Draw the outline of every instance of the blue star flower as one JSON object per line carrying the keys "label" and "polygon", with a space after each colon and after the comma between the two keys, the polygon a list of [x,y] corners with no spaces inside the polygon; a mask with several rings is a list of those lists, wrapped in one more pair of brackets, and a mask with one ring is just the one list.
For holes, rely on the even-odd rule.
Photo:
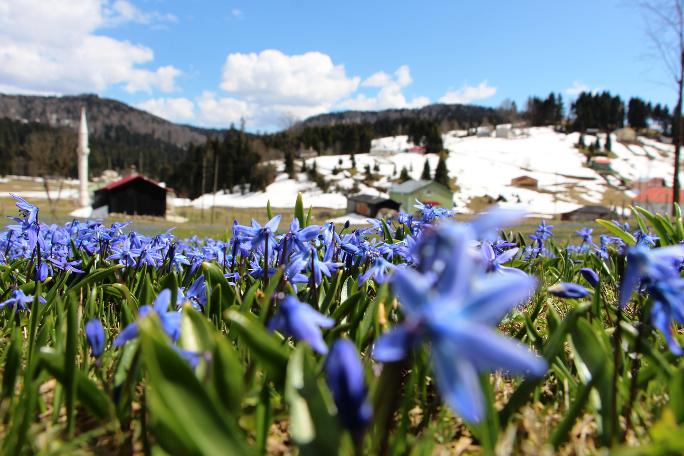
{"label": "blue star flower", "polygon": [[557,297],[575,299],[580,299],[587,296],[590,293],[587,289],[580,285],[566,282],[563,282],[548,288],[549,292]]}
{"label": "blue star flower", "polygon": [[[415,344],[424,341],[429,343],[436,381],[442,395],[449,406],[469,422],[480,422],[484,413],[483,397],[478,377],[479,373],[500,370],[513,374],[543,375],[547,367],[546,362],[516,341],[503,336],[493,328],[509,310],[528,298],[536,287],[536,280],[524,274],[485,275],[476,266],[470,250],[474,233],[470,227],[452,224],[439,228],[434,235],[443,239],[433,244],[440,246],[439,259],[426,275],[407,269],[396,269],[392,283],[393,289],[401,304],[405,318],[403,323],[378,339],[373,349],[373,357],[380,362],[393,362],[404,358]],[[431,263],[423,258],[421,263]]]}
{"label": "blue star flower", "polygon": [[[10,296],[10,298],[0,304],[0,309],[9,308],[15,308],[16,311],[24,310],[28,310],[27,304],[34,302],[34,297],[30,295],[27,296],[21,289],[15,289]],[[41,303],[45,303],[45,299],[40,296],[39,300]]]}
{"label": "blue star flower", "polygon": [[624,307],[630,299],[632,294],[638,286],[640,281],[645,280],[648,282],[653,282],[679,277],[678,267],[684,257],[684,246],[678,245],[651,249],[642,245],[629,249],[627,253],[627,264],[622,279],[620,290],[620,295],[619,306]]}
{"label": "blue star flower", "polygon": [[292,336],[294,339],[307,342],[318,354],[325,354],[329,351],[322,336],[321,328],[331,328],[335,322],[331,319],[324,316],[315,310],[309,305],[301,302],[294,296],[288,295],[281,304],[278,312],[269,323],[268,327],[270,331],[277,330],[285,335]]}
{"label": "blue star flower", "polygon": [[[181,313],[168,310],[171,300],[171,292],[168,288],[159,293],[153,304],[141,306],[139,310],[139,318],[143,318],[148,315],[156,315],[159,319],[165,333],[175,342],[180,336]],[[139,330],[137,320],[124,328],[118,336],[114,340],[112,346],[118,347],[131,340],[137,338]]]}
{"label": "blue star flower", "polygon": [[351,431],[361,431],[369,424],[372,414],[372,410],[367,398],[367,390],[363,367],[358,353],[354,344],[347,339],[338,339],[333,344],[325,362],[325,368],[326,380],[332,392],[339,416],[343,426]]}
{"label": "blue star flower", "polygon": [[106,337],[102,323],[97,319],[90,319],[85,325],[86,340],[91,348],[92,354],[95,358],[99,358],[104,351]]}

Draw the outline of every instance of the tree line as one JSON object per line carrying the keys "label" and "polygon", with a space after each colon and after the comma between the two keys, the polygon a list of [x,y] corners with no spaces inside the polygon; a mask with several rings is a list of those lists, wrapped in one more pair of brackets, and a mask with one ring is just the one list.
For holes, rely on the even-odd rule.
{"label": "tree line", "polygon": [[[583,92],[570,104],[567,117],[561,93],[551,93],[545,97],[529,97],[524,111],[518,112],[514,102],[506,102],[498,109],[486,108],[457,111],[438,104],[423,112],[422,117],[411,117],[405,113],[397,117],[372,116],[359,118],[372,120],[355,123],[344,116],[345,122],[323,125],[299,124],[281,132],[264,134],[250,134],[235,126],[210,136],[204,144],[181,147],[145,134],[133,133],[123,126],[108,127],[100,134],[90,136],[90,176],[96,176],[106,169],[123,171],[132,165],[151,178],[166,182],[181,195],[195,197],[213,190],[240,191],[263,189],[275,179],[275,169],[266,161],[285,158],[292,175],[293,163],[302,149],[312,148],[319,155],[369,153],[373,138],[407,134],[411,142],[424,147],[427,153],[443,152],[442,133],[454,128],[471,129],[480,125],[522,121],[534,126],[551,125],[570,131],[584,131],[588,129],[611,131],[627,124],[638,130],[656,127],[665,135],[672,135],[672,115],[667,106],[652,103],[637,97],[630,98],[626,104],[620,97],[605,91],[600,93]],[[54,175],[75,178],[77,174],[75,155],[77,143],[77,132],[70,128],[0,119],[0,173],[33,176]],[[440,113],[452,117],[442,118]]]}

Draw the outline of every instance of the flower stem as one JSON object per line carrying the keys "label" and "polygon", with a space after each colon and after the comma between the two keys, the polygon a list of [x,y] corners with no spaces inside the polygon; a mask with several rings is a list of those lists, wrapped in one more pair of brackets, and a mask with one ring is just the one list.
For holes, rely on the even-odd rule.
{"label": "flower stem", "polygon": [[622,436],[619,429],[617,398],[617,386],[620,368],[621,355],[621,324],[623,309],[618,304],[617,309],[615,330],[613,334],[613,340],[614,360],[612,383],[612,389],[611,393],[612,397],[612,419],[613,441],[617,436],[619,441],[622,441]]}
{"label": "flower stem", "polygon": [[624,414],[626,419],[626,424],[625,435],[632,429],[632,411],[634,402],[638,393],[637,389],[638,385],[638,375],[640,364],[639,354],[641,353],[647,326],[647,319],[648,313],[645,305],[643,306],[638,324],[638,330],[634,350],[635,355],[632,360],[631,369],[631,378],[628,403],[627,408]]}

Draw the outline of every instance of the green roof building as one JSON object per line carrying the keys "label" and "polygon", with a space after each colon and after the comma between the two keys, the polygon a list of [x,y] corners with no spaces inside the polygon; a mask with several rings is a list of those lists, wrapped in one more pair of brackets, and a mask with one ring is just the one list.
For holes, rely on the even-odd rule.
{"label": "green roof building", "polygon": [[403,183],[393,185],[390,190],[389,197],[400,204],[400,209],[406,212],[412,212],[414,204],[417,200],[423,203],[428,203],[434,206],[439,206],[449,209],[453,208],[453,192],[446,187],[432,180],[409,180]]}

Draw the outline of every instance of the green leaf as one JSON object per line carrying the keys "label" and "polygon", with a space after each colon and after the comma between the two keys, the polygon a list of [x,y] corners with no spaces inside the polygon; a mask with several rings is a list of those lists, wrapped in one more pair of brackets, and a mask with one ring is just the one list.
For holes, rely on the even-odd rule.
{"label": "green leaf", "polygon": [[20,351],[20,343],[17,331],[15,328],[10,337],[10,342],[4,354],[5,358],[4,368],[2,378],[2,398],[11,398],[15,393],[15,386],[18,373],[21,366]]}
{"label": "green leaf", "polygon": [[393,238],[390,230],[387,224],[384,219],[380,219],[381,223],[385,242],[389,244],[395,243]]}
{"label": "green leaf", "polygon": [[[74,373],[75,398],[96,418],[103,422],[111,421],[112,417],[112,404],[108,396],[90,379],[81,370],[76,370]],[[68,383],[67,370],[64,366],[64,360],[65,356],[47,347],[43,347],[39,353],[39,358],[40,368],[44,369],[52,375],[58,382],[64,386]]]}
{"label": "green leaf", "polygon": [[312,206],[310,206],[307,212],[305,223],[305,226],[309,226],[311,224],[312,212]]}
{"label": "green leaf", "polygon": [[212,455],[237,454],[250,454],[244,442],[245,438],[238,429],[235,419],[220,411],[208,393],[185,361],[170,347],[153,319],[145,318],[140,321],[140,334],[142,355],[149,377],[147,392],[151,423],[155,437],[165,450],[174,453],[186,453]]}
{"label": "green leaf", "polygon": [[198,312],[187,302],[183,307],[181,319],[181,335],[179,344],[183,349],[194,352],[211,352],[214,347],[214,334],[215,330],[204,316]]}
{"label": "green leaf", "polygon": [[304,215],[303,202],[303,198],[301,193],[298,193],[295,205],[294,212],[295,218],[299,220],[300,228],[306,227],[306,220]]}
{"label": "green leaf", "polygon": [[266,210],[267,214],[267,217],[269,220],[273,218],[273,214],[270,202],[270,198],[269,200],[267,200]]}
{"label": "green leaf", "polygon": [[285,391],[285,398],[289,406],[290,413],[289,430],[293,440],[298,446],[302,455],[336,454],[339,448],[340,432],[336,417],[334,415],[334,407],[325,398],[324,389],[318,375],[312,366],[310,350],[303,344],[299,344],[290,358],[287,369],[287,377]]}
{"label": "green leaf", "polygon": [[211,373],[211,379],[214,392],[225,409],[233,415],[237,415],[240,411],[241,400],[243,396],[244,386],[242,377],[243,367],[235,350],[231,343],[222,335],[216,333],[214,349],[212,356]]}
{"label": "green leaf", "polygon": [[596,222],[610,233],[618,237],[626,243],[627,245],[632,246],[636,245],[636,240],[631,233],[629,233],[617,226],[611,221],[601,219],[597,219]]}
{"label": "green leaf", "polygon": [[86,286],[100,282],[104,279],[114,275],[115,271],[123,269],[124,265],[117,265],[119,264],[103,269],[99,269],[93,272],[86,274],[81,274],[82,279],[77,282],[69,287],[68,291],[73,292],[77,291]]}
{"label": "green leaf", "polygon": [[[632,210],[646,218],[660,238],[660,245],[669,245],[673,244],[672,235],[674,231],[670,225],[670,222],[661,215],[654,215],[648,211],[638,206],[631,206]],[[643,232],[648,232],[648,228],[642,228]]]}
{"label": "green leaf", "polygon": [[288,357],[287,349],[279,343],[273,335],[268,333],[264,327],[253,315],[242,313],[234,309],[229,309],[226,314],[227,320],[231,322],[230,331],[235,331],[238,333],[240,342],[244,343],[257,360],[261,362],[269,371],[273,378],[282,379],[287,365]]}
{"label": "green leaf", "polygon": [[594,386],[599,394],[600,402],[600,439],[604,445],[610,445],[611,441],[616,434],[617,430],[612,428],[617,422],[617,417],[613,417],[613,404],[612,383],[613,363],[610,350],[605,339],[596,333],[601,332],[605,335],[603,329],[593,328],[587,320],[581,317],[571,331],[571,341],[576,355],[575,359],[581,379],[584,384]]}
{"label": "green leaf", "polygon": [[77,341],[79,334],[79,329],[77,299],[74,294],[70,294],[67,303],[67,329],[66,346],[64,362],[65,369],[64,374],[64,383],[67,420],[67,434],[72,437],[75,430],[75,404],[76,386],[75,373],[78,369],[77,362]]}
{"label": "green leaf", "polygon": [[[566,336],[576,324],[579,317],[588,311],[589,304],[584,303],[572,310],[560,324],[550,337],[543,350],[543,355],[549,365],[552,365],[555,359],[561,354],[564,347]],[[510,419],[529,399],[529,397],[534,390],[544,379],[543,378],[526,378],[514,392],[511,396],[509,400],[499,414],[500,422],[500,426],[502,429],[506,427]]]}
{"label": "green leaf", "polygon": [[213,290],[214,286],[218,284],[221,288],[222,302],[222,308],[225,309],[234,305],[237,299],[237,296],[232,286],[228,282],[228,281],[224,276],[222,269],[215,263],[203,262],[202,267],[207,283],[207,287],[209,290]]}
{"label": "green leaf", "polygon": [[680,367],[673,376],[670,382],[669,392],[670,398],[669,408],[671,409],[678,424],[684,423],[684,367]]}

